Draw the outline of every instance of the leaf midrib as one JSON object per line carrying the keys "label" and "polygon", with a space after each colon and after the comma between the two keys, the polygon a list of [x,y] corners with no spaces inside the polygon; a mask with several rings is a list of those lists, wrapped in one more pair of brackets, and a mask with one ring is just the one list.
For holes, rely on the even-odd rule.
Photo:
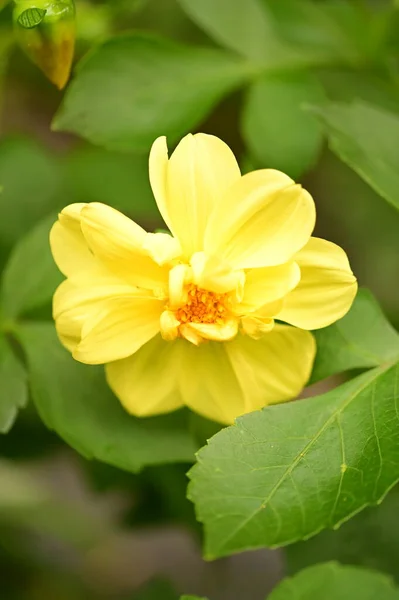
{"label": "leaf midrib", "polygon": [[272,499],[275,494],[301,460],[308,452],[314,444],[329,426],[351,403],[356,397],[364,391],[371,382],[375,382],[379,377],[386,373],[396,362],[390,363],[382,367],[378,367],[370,372],[370,375],[361,387],[356,389],[339,408],[338,410],[333,411],[329,417],[313,438],[307,444],[302,450],[298,452],[293,462],[289,465],[268,495],[252,513],[230,533],[220,544],[219,549],[225,548],[228,542],[236,536],[238,532],[250,522]]}

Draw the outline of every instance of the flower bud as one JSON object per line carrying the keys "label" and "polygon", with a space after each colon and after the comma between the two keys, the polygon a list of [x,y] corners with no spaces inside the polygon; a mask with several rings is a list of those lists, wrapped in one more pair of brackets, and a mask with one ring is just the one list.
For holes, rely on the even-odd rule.
{"label": "flower bud", "polygon": [[74,0],[15,0],[15,5],[13,18],[18,40],[21,46],[30,59],[41,69],[51,82],[61,89],[66,85],[70,74],[73,59],[75,38],[75,9]]}

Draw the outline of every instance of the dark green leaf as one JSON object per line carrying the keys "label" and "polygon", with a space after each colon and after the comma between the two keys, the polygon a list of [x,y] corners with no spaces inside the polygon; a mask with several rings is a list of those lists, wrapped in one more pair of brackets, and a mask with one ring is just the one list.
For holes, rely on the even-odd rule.
{"label": "dark green leaf", "polygon": [[71,131],[107,148],[122,151],[147,151],[156,137],[163,134],[175,140],[199,123],[222,97],[242,83],[251,73],[247,64],[221,51],[203,48],[186,47],[164,39],[137,33],[117,37],[106,42],[89,55],[78,67],[77,76],[67,92],[64,102],[54,121],[53,129]]}
{"label": "dark green leaf", "polygon": [[7,433],[11,428],[16,418],[19,409],[25,406],[28,398],[25,369],[23,367],[14,355],[5,337],[0,334],[0,433]]}
{"label": "dark green leaf", "polygon": [[275,168],[285,172],[295,179],[315,163],[321,147],[323,136],[322,129],[312,116],[303,111],[303,106],[310,103],[318,104],[324,101],[324,95],[323,90],[317,80],[306,72],[272,75],[265,75],[250,87],[242,118],[242,132],[250,152],[262,167]]}
{"label": "dark green leaf", "polygon": [[289,570],[292,573],[318,562],[337,560],[342,563],[362,566],[375,569],[391,575],[399,582],[399,490],[395,487],[378,507],[372,507],[365,510],[343,525],[336,531],[326,530],[309,540],[288,546],[285,551],[287,557]]}
{"label": "dark green leaf", "polygon": [[285,49],[281,45],[276,33],[267,7],[257,0],[246,0],[244,4],[241,0],[201,0],[178,0],[181,6],[192,20],[202,28],[214,39],[219,43],[251,60],[261,63],[273,63],[285,59]]}
{"label": "dark green leaf", "polygon": [[367,32],[372,20],[365,19],[362,11],[348,3],[331,0],[320,5],[312,1],[284,0],[217,0],[178,0],[182,7],[191,19],[219,43],[268,68],[275,69],[330,63],[338,60],[350,63],[356,63],[364,53],[369,53],[373,48]]}
{"label": "dark green leaf", "polygon": [[105,383],[103,368],[83,365],[73,360],[57,339],[53,325],[45,323],[36,324],[20,324],[16,334],[27,356],[29,377],[32,395],[40,415],[47,426],[55,431],[76,450],[88,458],[94,458],[126,470],[135,472],[147,465],[175,462],[192,462],[196,448],[189,434],[184,411],[166,416],[143,419],[134,418],[127,413]]}
{"label": "dark green leaf", "polygon": [[317,353],[310,384],[335,374],[357,368],[368,368],[382,365],[399,357],[399,335],[389,323],[371,292],[365,289],[360,289],[349,313],[343,318],[329,327],[314,332],[317,343]]}
{"label": "dark green leaf", "polygon": [[372,370],[321,396],[266,408],[239,418],[236,425],[223,430],[211,439],[208,446],[200,450],[197,463],[190,472],[189,496],[196,505],[197,519],[205,525],[205,554],[207,558],[214,558],[249,549],[280,546],[310,537],[325,528],[337,527],[369,504],[377,504],[399,479],[398,366]]}
{"label": "dark green leaf", "polygon": [[315,59],[320,63],[326,63],[343,62],[354,65],[363,61],[366,56],[373,55],[376,50],[373,37],[370,33],[374,27],[373,13],[365,11],[354,3],[338,0],[324,0],[323,3],[307,0],[260,0],[268,8],[281,39],[290,43],[297,53],[308,57],[310,61]]}
{"label": "dark green leaf", "polygon": [[22,12],[18,17],[17,21],[20,26],[26,29],[30,29],[35,27],[39,25],[43,20],[46,14],[47,10],[38,8],[29,8]]}
{"label": "dark green leaf", "polygon": [[162,222],[149,183],[148,156],[123,155],[92,147],[76,150],[70,155],[67,165],[67,178],[70,183],[74,200],[78,202],[102,202],[124,212],[134,219],[145,221],[149,224]]}
{"label": "dark green leaf", "polygon": [[63,277],[56,266],[50,250],[49,241],[49,233],[52,225],[56,219],[56,215],[42,221],[14,247],[0,282],[0,306],[5,318],[12,319],[38,307],[50,302],[55,289],[62,282]]}
{"label": "dark green leaf", "polygon": [[378,193],[397,208],[399,208],[399,155],[397,151],[397,147],[399,136],[399,116],[361,101],[355,101],[350,104],[332,103],[315,109],[315,113],[320,117],[326,129],[331,149],[345,162],[352,168]]}
{"label": "dark green leaf", "polygon": [[57,209],[62,201],[58,196],[60,181],[59,165],[55,159],[43,151],[41,147],[32,141],[11,138],[3,140],[0,144],[0,183],[3,190],[0,196],[0,244],[7,247],[12,245],[22,236],[29,231],[38,220]]}
{"label": "dark green leaf", "polygon": [[380,107],[388,111],[399,112],[399,91],[391,81],[387,77],[369,70],[351,70],[339,68],[329,68],[331,69],[318,70],[317,75],[323,86],[329,99],[335,102],[350,102],[355,98]]}
{"label": "dark green leaf", "polygon": [[348,567],[333,563],[327,563],[308,568],[291,578],[286,579],[269,595],[269,600],[340,600],[344,599],[357,600],[399,600],[399,592],[390,579],[379,573],[356,567]]}

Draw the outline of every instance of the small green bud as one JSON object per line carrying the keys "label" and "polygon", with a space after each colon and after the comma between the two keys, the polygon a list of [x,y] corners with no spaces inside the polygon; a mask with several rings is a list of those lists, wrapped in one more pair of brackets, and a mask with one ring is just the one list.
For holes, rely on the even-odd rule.
{"label": "small green bud", "polygon": [[15,4],[13,16],[14,26],[19,44],[31,60],[41,69],[51,82],[61,89],[66,85],[70,74],[74,54],[75,34],[75,9],[74,0],[15,0]]}

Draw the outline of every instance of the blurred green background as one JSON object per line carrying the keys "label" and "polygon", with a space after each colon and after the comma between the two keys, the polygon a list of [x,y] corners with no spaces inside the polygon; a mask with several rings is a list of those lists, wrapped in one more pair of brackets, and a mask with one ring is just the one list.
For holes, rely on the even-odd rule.
{"label": "blurred green background", "polygon": [[[134,476],[98,462],[86,461],[43,425],[30,402],[8,434],[0,437],[0,597],[9,600],[175,599],[180,592],[204,594],[213,600],[261,600],[284,572],[324,559],[334,558],[377,568],[399,578],[399,498],[394,490],[382,506],[360,515],[336,532],[326,532],[285,552],[258,552],[205,564],[200,557],[200,526],[195,522],[193,507],[185,498],[187,465],[153,466]],[[11,30],[11,3],[0,12],[0,108],[0,269],[5,266],[13,247],[39,222],[71,202],[101,201],[120,209],[150,230],[162,226],[148,183],[147,153],[122,153],[95,146],[74,135],[51,131],[51,123],[65,93],[56,90],[18,48]],[[218,135],[231,146],[244,169],[273,166],[285,162],[315,198],[318,214],[316,234],[342,245],[361,284],[371,289],[394,324],[399,325],[399,213],[328,149],[326,142],[311,142],[304,150],[296,141],[298,118],[288,119],[277,109],[292,104],[302,115],[298,129],[308,132],[317,126],[303,106],[301,91],[279,89],[280,82],[296,80],[298,66],[284,75],[274,74],[275,80],[261,84],[267,89],[248,92],[245,86],[226,95],[201,116],[193,129]],[[316,2],[323,19],[299,18],[295,11],[302,1],[298,0],[284,13],[284,5],[272,1],[274,19],[288,38],[294,57],[307,43],[307,61],[300,73],[316,74],[329,99],[346,101],[361,99],[399,113],[398,12],[393,1]],[[138,30],[149,31],[187,45],[217,48],[219,20],[230,19],[233,32],[226,45],[232,53],[236,39],[251,49],[251,30],[239,21],[239,11],[229,13],[227,0],[213,0],[214,19],[200,20],[192,2],[172,0],[77,0],[77,34],[76,61],[101,41],[123,31]],[[361,59],[329,60],[329,36],[336,33],[326,26],[333,5],[353,7],[362,18],[351,24],[350,41],[360,39]],[[26,318],[51,319],[50,303],[47,299],[26,312]],[[212,434],[212,423],[196,423],[196,430],[202,443]],[[310,153],[306,168],[297,165],[301,152]],[[242,107],[250,102],[254,107],[242,121]],[[339,47],[345,49],[346,38],[338,36]],[[262,122],[267,131],[266,144],[262,139]],[[197,0],[197,6],[210,5],[208,0]],[[34,279],[35,264],[26,267]],[[362,25],[373,22],[372,32]],[[241,11],[250,10],[242,0]],[[278,141],[286,140],[287,152]],[[101,98],[103,89],[92,91]]]}

